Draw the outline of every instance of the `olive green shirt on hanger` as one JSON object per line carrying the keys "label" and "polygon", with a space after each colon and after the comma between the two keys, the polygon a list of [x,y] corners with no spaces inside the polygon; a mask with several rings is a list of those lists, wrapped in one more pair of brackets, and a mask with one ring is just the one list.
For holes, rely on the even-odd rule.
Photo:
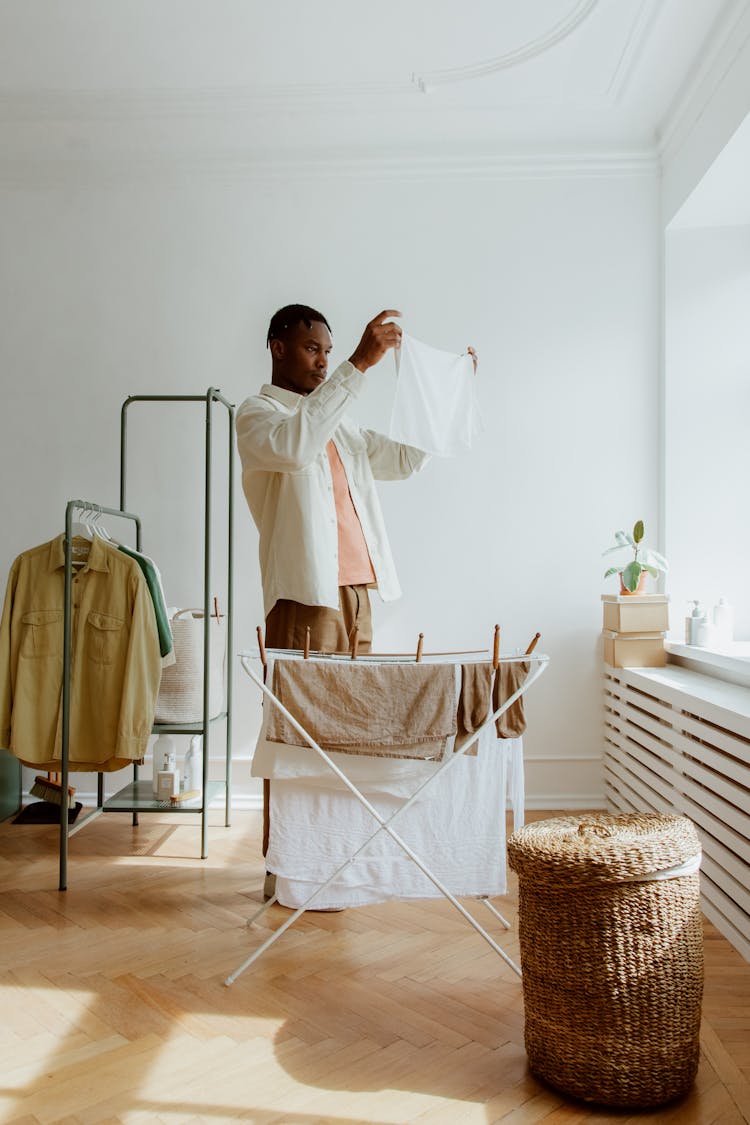
{"label": "olive green shirt on hanger", "polygon": [[[89,551],[84,564],[72,574],[71,658],[70,770],[109,772],[143,759],[151,731],[161,672],[159,639],[153,605],[138,563],[97,537],[89,545],[85,539],[74,539],[74,547]],[[11,567],[0,628],[0,744],[28,766],[49,771],[60,770],[62,750],[62,692],[64,588],[64,536],[22,553]]]}

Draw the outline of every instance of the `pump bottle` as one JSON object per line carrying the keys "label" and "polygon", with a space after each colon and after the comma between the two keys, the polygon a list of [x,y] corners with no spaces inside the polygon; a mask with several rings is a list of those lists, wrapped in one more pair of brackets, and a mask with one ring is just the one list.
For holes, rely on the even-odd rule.
{"label": "pump bottle", "polygon": [[175,775],[174,791],[177,792],[179,785],[179,776],[176,763],[176,743],[172,736],[165,734],[160,734],[153,746],[153,794],[158,794],[158,781],[159,773],[169,772]]}

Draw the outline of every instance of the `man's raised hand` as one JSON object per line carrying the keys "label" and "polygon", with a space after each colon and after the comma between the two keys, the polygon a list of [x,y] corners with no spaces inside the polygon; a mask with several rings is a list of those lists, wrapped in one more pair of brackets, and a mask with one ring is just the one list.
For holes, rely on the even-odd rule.
{"label": "man's raised hand", "polygon": [[375,365],[385,354],[389,349],[400,347],[402,331],[399,326],[388,319],[403,316],[398,310],[384,310],[367,324],[360,341],[354,353],[350,356],[350,361],[359,371],[364,372],[370,367]]}

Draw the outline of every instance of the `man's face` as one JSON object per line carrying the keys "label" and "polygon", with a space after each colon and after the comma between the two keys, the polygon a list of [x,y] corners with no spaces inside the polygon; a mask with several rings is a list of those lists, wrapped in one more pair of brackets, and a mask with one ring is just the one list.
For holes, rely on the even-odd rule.
{"label": "man's face", "polygon": [[306,396],[324,381],[327,373],[328,357],[332,347],[332,340],[328,328],[322,322],[312,322],[310,329],[301,323],[289,329],[285,340],[271,340],[271,348],[273,360],[273,384]]}

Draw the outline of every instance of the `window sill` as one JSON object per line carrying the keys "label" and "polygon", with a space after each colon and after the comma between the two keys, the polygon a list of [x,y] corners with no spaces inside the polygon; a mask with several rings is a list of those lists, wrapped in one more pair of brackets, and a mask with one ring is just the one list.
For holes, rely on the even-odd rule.
{"label": "window sill", "polygon": [[703,648],[668,639],[664,641],[669,663],[681,666],[729,683],[750,687],[750,642],[736,641],[721,650]]}

